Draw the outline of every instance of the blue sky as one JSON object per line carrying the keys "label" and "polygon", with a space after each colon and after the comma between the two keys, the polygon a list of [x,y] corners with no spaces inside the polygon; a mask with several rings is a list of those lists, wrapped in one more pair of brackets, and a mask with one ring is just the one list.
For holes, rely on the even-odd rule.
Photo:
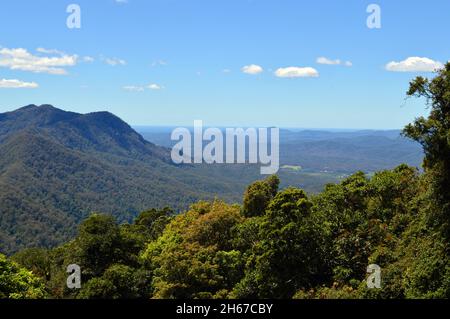
{"label": "blue sky", "polygon": [[[84,113],[103,110],[111,111],[132,125],[191,125],[196,118],[211,126],[268,126],[318,128],[361,128],[384,129],[400,128],[417,116],[426,114],[423,101],[404,100],[409,80],[418,75],[434,76],[427,70],[450,59],[450,2],[445,0],[417,1],[381,1],[343,0],[337,1],[259,0],[130,0],[120,3],[115,0],[76,0],[66,1],[44,0],[3,0],[0,5],[0,112],[6,112],[28,104],[52,104],[63,109]],[[70,29],[66,27],[67,7],[72,2],[81,7],[81,29]],[[366,8],[373,2],[381,7],[381,29],[369,29],[366,24],[367,16]]]}

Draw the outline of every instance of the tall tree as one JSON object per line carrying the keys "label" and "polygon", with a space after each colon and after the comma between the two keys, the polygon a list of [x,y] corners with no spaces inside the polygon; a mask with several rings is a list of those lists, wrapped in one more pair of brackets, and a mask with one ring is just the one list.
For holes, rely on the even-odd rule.
{"label": "tall tree", "polygon": [[430,188],[430,196],[434,203],[430,220],[435,225],[440,225],[447,239],[449,238],[450,198],[450,62],[442,69],[437,71],[437,76],[430,80],[422,77],[415,78],[410,84],[408,96],[421,97],[426,98],[428,104],[431,108],[428,118],[420,117],[415,120],[414,123],[407,125],[404,130],[405,135],[419,142],[423,147],[425,154],[424,167],[429,178]]}
{"label": "tall tree", "polygon": [[259,216],[264,215],[266,209],[269,203],[276,194],[277,193],[280,181],[276,175],[273,175],[262,181],[257,181],[250,185],[246,190],[244,195],[243,204],[243,212],[244,216],[249,217]]}

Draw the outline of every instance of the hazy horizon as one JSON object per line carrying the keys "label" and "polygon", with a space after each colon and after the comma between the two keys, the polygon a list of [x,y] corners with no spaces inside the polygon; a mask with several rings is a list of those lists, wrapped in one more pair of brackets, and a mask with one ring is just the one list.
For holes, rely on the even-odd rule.
{"label": "hazy horizon", "polygon": [[[385,132],[394,131],[402,131],[402,128],[385,129],[369,128],[329,128],[323,127],[325,128],[309,127],[277,127],[282,130],[287,130],[293,132],[309,131],[338,132],[355,132],[368,131],[372,132],[381,131]],[[141,129],[166,129],[170,130],[180,126],[174,125],[137,125],[129,124],[132,128],[136,130]],[[204,128],[215,127],[221,129],[230,128],[225,126],[220,126],[204,125]],[[260,128],[269,127],[267,126],[244,126],[243,128],[255,127]],[[192,124],[182,127],[193,128]],[[233,126],[232,128],[238,128],[238,126]]]}

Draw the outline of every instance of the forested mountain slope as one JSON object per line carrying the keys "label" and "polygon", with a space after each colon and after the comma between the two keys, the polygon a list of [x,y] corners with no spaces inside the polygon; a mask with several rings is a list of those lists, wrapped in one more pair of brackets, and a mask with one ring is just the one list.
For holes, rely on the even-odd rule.
{"label": "forested mountain slope", "polygon": [[195,200],[213,198],[215,194],[221,193],[230,200],[239,200],[239,190],[235,190],[222,180],[199,174],[195,168],[187,166],[176,166],[171,163],[169,150],[146,141],[127,124],[112,114],[105,112],[82,114],[63,111],[48,105],[37,106],[31,105],[12,112],[0,114],[0,252],[10,252],[25,246],[52,246],[70,238],[75,234],[76,225],[93,211],[106,212],[115,216],[121,221],[131,220],[138,212],[150,207],[170,206],[177,210],[185,208]]}

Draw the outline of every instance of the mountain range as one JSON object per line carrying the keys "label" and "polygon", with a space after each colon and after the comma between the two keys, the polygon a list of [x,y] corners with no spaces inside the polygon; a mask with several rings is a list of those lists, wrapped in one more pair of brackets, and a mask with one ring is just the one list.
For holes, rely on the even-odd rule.
{"label": "mountain range", "polygon": [[[29,105],[13,111],[0,114],[0,253],[10,254],[25,247],[53,247],[74,237],[77,231],[77,225],[93,211],[114,215],[119,222],[130,222],[139,212],[152,208],[171,207],[176,213],[184,210],[193,202],[218,197],[228,202],[241,202],[241,197],[247,185],[262,177],[258,165],[206,165],[174,165],[170,157],[170,148],[174,142],[170,140],[170,128],[137,128],[138,132],[118,117],[108,112],[81,114],[62,110],[49,105]],[[281,167],[279,174],[283,187],[292,186],[301,187],[309,193],[320,192],[325,184],[337,182],[358,169],[368,173],[378,170],[392,168],[403,162],[418,167],[423,157],[420,146],[399,136],[399,131],[372,131],[346,132],[302,131],[280,130],[280,153]]]}
{"label": "mountain range", "polygon": [[[387,130],[383,131],[371,130],[336,131],[328,130],[286,129],[280,128],[280,166],[297,166],[302,168],[303,172],[326,172],[344,174],[350,174],[359,170],[369,173],[385,169],[391,169],[403,163],[420,168],[423,158],[423,153],[421,145],[402,136],[400,130]],[[170,139],[172,128],[168,127],[146,127],[140,126],[135,129],[148,140],[165,147],[171,147],[176,143]]]}

